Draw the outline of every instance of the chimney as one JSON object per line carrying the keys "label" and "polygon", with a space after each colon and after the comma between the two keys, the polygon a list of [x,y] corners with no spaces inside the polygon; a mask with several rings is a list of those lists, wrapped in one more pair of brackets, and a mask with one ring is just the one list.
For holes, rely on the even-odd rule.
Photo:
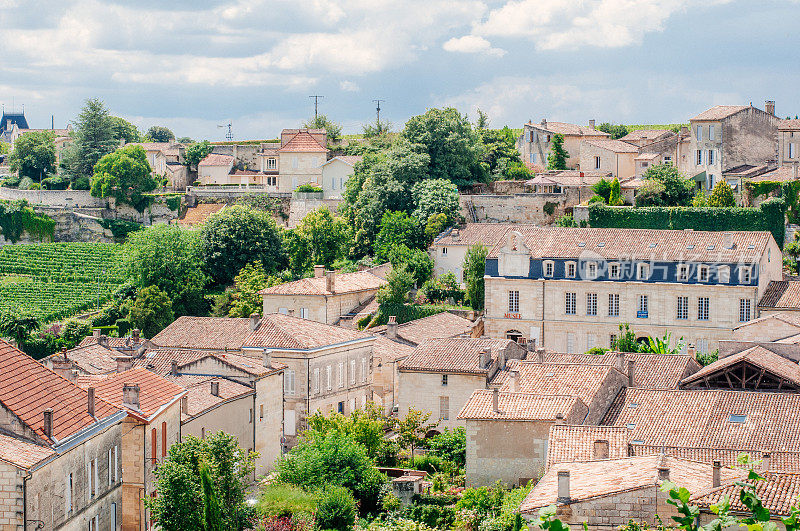
{"label": "chimney", "polygon": [[492,405],[493,411],[495,414],[499,413],[499,391],[498,387],[493,389],[492,400]]}
{"label": "chimney", "polygon": [[132,336],[134,343],[139,343],[140,339],[140,330],[135,328],[135,329],[132,330]]}
{"label": "chimney", "polygon": [[511,392],[519,392],[519,384],[520,374],[518,370],[510,370],[509,373],[509,388]]}
{"label": "chimney", "polygon": [[712,487],[716,488],[721,485],[721,465],[719,460],[713,461],[712,474]]}
{"label": "chimney", "polygon": [[625,362],[626,354],[623,352],[618,352],[616,355],[616,366],[619,370],[621,372],[625,373]]}
{"label": "chimney", "polygon": [[491,360],[491,351],[488,347],[480,352],[479,357],[479,368],[487,368]]}
{"label": "chimney", "polygon": [[326,279],[326,291],[331,293],[335,293],[335,275],[336,275],[335,271],[329,271],[325,273]]}
{"label": "chimney", "polygon": [[690,357],[695,358],[696,358],[696,347],[694,344],[690,343],[687,347],[687,353]]}
{"label": "chimney", "polygon": [[178,374],[178,364],[177,360],[173,360],[172,359],[171,364],[170,374],[174,376]]}
{"label": "chimney", "polygon": [[43,427],[45,435],[52,440],[53,411],[51,408],[46,408],[43,413]]}
{"label": "chimney", "polygon": [[181,399],[181,413],[187,415],[188,415],[188,396],[183,396]]}
{"label": "chimney", "polygon": [[775,114],[775,101],[773,100],[766,100],[765,103],[765,109],[763,110],[769,114],[774,116]]}
{"label": "chimney", "polygon": [[545,351],[544,347],[540,347],[536,349],[537,360],[540,364],[544,363]]}
{"label": "chimney", "polygon": [[733,249],[733,234],[729,232],[724,232],[723,235],[723,248],[726,249]]}
{"label": "chimney", "polygon": [[211,395],[217,397],[219,396],[219,382],[217,381],[212,381],[210,387],[211,385]]}
{"label": "chimney", "polygon": [[450,234],[454,241],[460,241],[460,232],[458,228],[453,228]]}
{"label": "chimney", "polygon": [[314,268],[314,278],[320,278],[324,276],[325,274],[325,266],[323,265],[315,265]]}
{"label": "chimney", "polygon": [[635,362],[633,359],[629,359],[627,365],[628,387],[635,387]]}
{"label": "chimney", "polygon": [[94,328],[92,331],[92,336],[96,341],[100,336],[100,332],[101,332],[100,328]]}
{"label": "chimney", "polygon": [[253,331],[257,329],[260,323],[260,317],[257,312],[253,312],[250,316],[250,327]]}
{"label": "chimney", "polygon": [[56,357],[51,359],[51,365],[53,372],[57,373],[66,379],[74,382],[76,380],[73,376],[72,366],[72,362],[66,357],[66,349],[64,349],[64,357]]}
{"label": "chimney", "polygon": [[270,350],[268,349],[264,349],[263,352],[263,366],[267,368],[271,368],[271,363]]}
{"label": "chimney", "polygon": [[595,129],[595,119],[590,119],[588,122],[589,127],[593,129]]}
{"label": "chimney", "polygon": [[292,317],[294,317],[295,313],[295,310],[293,309],[288,309],[288,315]]}
{"label": "chimney", "polygon": [[658,468],[658,481],[668,481],[670,478],[670,470],[663,461]]}
{"label": "chimney", "polygon": [[103,334],[98,337],[98,344],[104,347],[108,347],[108,339],[106,335]]}
{"label": "chimney", "polygon": [[557,413],[555,419],[555,424],[558,425],[564,425],[564,417],[562,413]]}
{"label": "chimney", "polygon": [[767,451],[766,451],[762,453],[762,470],[765,471],[769,471],[771,466],[771,453]]}
{"label": "chimney", "polygon": [[116,372],[120,373],[125,371],[131,369],[133,365],[133,357],[129,356],[115,356],[116,366]]}
{"label": "chimney", "polygon": [[541,121],[541,124],[539,124],[543,127],[546,127],[547,123],[546,119],[543,118]]}
{"label": "chimney", "polygon": [[689,132],[688,126],[681,126],[680,131],[681,134],[688,134]]}
{"label": "chimney", "polygon": [[396,320],[396,316],[390,315],[386,327],[386,337],[390,339],[396,339],[397,335],[397,331],[398,325]]}
{"label": "chimney", "polygon": [[557,476],[557,502],[563,504],[570,503],[570,475],[569,471],[558,471]]}
{"label": "chimney", "polygon": [[87,390],[87,411],[90,416],[95,417],[95,391],[94,387],[89,387]]}
{"label": "chimney", "polygon": [[135,409],[139,409],[140,407],[139,395],[140,389],[138,384],[131,384],[125,383],[123,386],[123,405]]}

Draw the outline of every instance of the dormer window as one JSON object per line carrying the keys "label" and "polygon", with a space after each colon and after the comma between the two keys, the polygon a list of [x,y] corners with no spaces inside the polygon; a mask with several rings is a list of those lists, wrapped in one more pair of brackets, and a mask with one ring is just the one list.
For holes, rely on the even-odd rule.
{"label": "dormer window", "polygon": [[574,262],[567,262],[566,265],[566,277],[569,278],[575,278],[576,274],[576,263]]}
{"label": "dormer window", "polygon": [[586,265],[586,275],[588,279],[593,279],[597,278],[597,273],[598,267],[596,262],[587,262]]}
{"label": "dormer window", "polygon": [[267,169],[276,169],[277,165],[277,162],[275,158],[268,158],[267,161]]}
{"label": "dormer window", "polygon": [[752,268],[749,266],[740,266],[739,273],[740,279],[740,283],[745,284],[750,284],[752,275]]}
{"label": "dormer window", "polygon": [[730,283],[730,267],[725,265],[717,266],[717,274],[719,283]]}
{"label": "dormer window", "polygon": [[543,262],[543,266],[544,276],[547,277],[552,277],[554,273],[554,263],[552,260],[548,260]]}
{"label": "dormer window", "polygon": [[687,282],[689,278],[689,264],[679,264],[677,270],[677,280],[680,282]]}
{"label": "dormer window", "polygon": [[639,263],[637,266],[637,280],[648,280],[650,277],[650,264],[644,263]]}
{"label": "dormer window", "polygon": [[609,277],[611,279],[619,279],[621,278],[620,271],[621,271],[619,263],[612,263],[608,265]]}
{"label": "dormer window", "polygon": [[709,278],[709,266],[705,265],[700,265],[698,268],[698,281],[701,282],[708,282]]}

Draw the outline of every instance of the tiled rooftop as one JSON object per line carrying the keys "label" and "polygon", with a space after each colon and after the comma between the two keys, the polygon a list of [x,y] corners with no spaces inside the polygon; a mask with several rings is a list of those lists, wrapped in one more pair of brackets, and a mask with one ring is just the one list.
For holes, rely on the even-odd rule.
{"label": "tiled rooftop", "polygon": [[[256,392],[253,388],[225,378],[215,377],[184,375],[167,375],[163,377],[187,390],[187,402],[188,412],[182,415],[182,421],[197,416],[224,402],[251,395]],[[211,390],[211,382],[216,382],[218,386],[218,395],[212,395]]]}
{"label": "tiled rooftop", "polygon": [[244,341],[252,332],[250,318],[201,317],[181,316],[151,339],[152,343],[158,347],[173,348],[218,350],[238,350]]}
{"label": "tiled rooftop", "polygon": [[[619,372],[616,368],[606,365],[591,365],[547,363],[543,364],[529,360],[524,360],[516,363],[514,367],[519,373],[517,391],[545,395],[564,395],[577,396],[587,405],[593,401],[597,393],[605,387],[612,372]],[[511,380],[507,379],[500,388],[503,391],[513,391]]]}
{"label": "tiled rooftop", "polygon": [[[436,314],[397,325],[397,334],[398,338],[416,345],[427,339],[442,338],[470,334],[474,325],[472,321],[446,311]],[[386,325],[368,330],[371,332],[385,334]]]}
{"label": "tiled rooftop", "polygon": [[[800,367],[797,362],[792,361],[761,346],[755,346],[734,354],[721,358],[705,367],[682,381],[682,386],[703,386],[705,380],[742,363],[761,371],[762,378],[765,372],[788,383],[785,390],[790,391],[793,384],[795,390],[800,389]],[[758,377],[758,381],[750,381],[750,385],[756,385],[763,379]],[[738,388],[740,382],[734,375],[733,382]],[[751,370],[749,376],[754,376]]]}
{"label": "tiled rooftop", "polygon": [[630,132],[626,135],[620,138],[619,140],[627,142],[635,142],[642,141],[651,142],[669,134],[675,134],[671,131],[662,129],[638,129]]}
{"label": "tiled rooftop", "polygon": [[545,124],[529,122],[529,125],[557,134],[576,136],[610,136],[609,134],[588,126],[578,125],[569,123],[549,121],[545,121]]}
{"label": "tiled rooftop", "polygon": [[313,349],[335,344],[366,339],[373,340],[373,336],[362,332],[277,313],[264,315],[257,329],[248,336],[242,343],[242,347],[289,349]]}
{"label": "tiled rooftop", "polygon": [[278,150],[280,152],[318,152],[327,153],[327,148],[323,146],[312,137],[312,135],[305,131],[302,131],[298,133]]}
{"label": "tiled rooftop", "polygon": [[549,436],[547,450],[548,468],[555,463],[593,460],[598,458],[595,454],[595,441],[604,441],[608,443],[608,459],[628,457],[629,430],[625,427],[607,426],[575,425],[560,424],[551,426]]}
{"label": "tiled rooftop", "polygon": [[490,248],[503,238],[504,235],[510,227],[519,225],[500,223],[469,223],[460,228],[456,227],[448,229],[436,237],[432,245],[448,245],[446,246],[461,245],[469,246],[480,244]]}
{"label": "tiled rooftop", "polygon": [[284,366],[273,362],[270,367],[264,367],[262,360],[232,352],[213,352],[198,350],[174,349],[152,349],[145,352],[145,356],[135,360],[135,366],[148,369],[162,376],[166,376],[171,370],[172,360],[177,362],[179,372],[192,372],[192,364],[204,358],[211,358],[242,372],[255,377],[266,375]]}
{"label": "tiled rooftop", "polygon": [[749,179],[751,182],[768,181],[790,182],[797,180],[794,170],[791,166],[783,166],[773,170],[761,173]]}
{"label": "tiled rooftop", "polygon": [[[122,355],[118,350],[102,346],[97,343],[90,343],[85,346],[80,346],[67,351],[67,359],[73,363],[83,372],[89,374],[106,374],[115,371],[117,366],[115,358]],[[48,357],[49,360],[63,360],[64,355],[61,353],[57,353]]]}
{"label": "tiled rooftop", "polygon": [[796,131],[800,130],[800,119],[787,119],[778,121],[778,131]]}
{"label": "tiled rooftop", "polygon": [[0,434],[0,460],[13,464],[18,467],[24,469],[29,469],[44,460],[56,454],[52,449],[26,441],[4,434]]}
{"label": "tiled rooftop", "polygon": [[632,144],[620,140],[604,139],[586,139],[585,142],[591,145],[617,153],[638,153],[639,148]]}
{"label": "tiled rooftop", "polygon": [[711,108],[690,119],[690,121],[721,120],[748,108],[747,106],[731,105],[719,105]]}
{"label": "tiled rooftop", "polygon": [[226,203],[200,203],[193,207],[188,207],[183,218],[178,219],[177,223],[182,226],[193,226],[205,223],[210,216],[220,211],[226,207]]}
{"label": "tiled rooftop", "polygon": [[791,309],[795,310],[800,309],[800,281],[796,280],[783,280],[781,281],[770,281],[767,288],[758,304],[758,308],[783,309]]}
{"label": "tiled rooftop", "polygon": [[[765,479],[753,482],[748,481],[763,504],[769,511],[772,517],[789,517],[792,507],[797,505],[800,494],[800,474],[796,473],[776,472],[765,472],[760,475]],[[708,511],[711,505],[717,504],[725,497],[729,497],[731,511],[745,513],[749,512],[740,499],[741,485],[729,484],[703,492],[695,493],[690,501],[702,509]]]}
{"label": "tiled rooftop", "polygon": [[184,388],[177,384],[169,381],[153,372],[142,368],[134,368],[123,372],[112,374],[93,384],[96,396],[119,407],[123,407],[123,385],[134,384],[139,386],[139,399],[140,405],[138,409],[127,406],[124,407],[134,413],[142,413],[147,420],[151,420],[167,406],[176,400],[185,393]]}
{"label": "tiled rooftop", "polygon": [[259,293],[263,295],[317,295],[321,296],[339,294],[353,293],[363,291],[376,290],[386,283],[387,281],[368,271],[359,271],[351,273],[335,273],[333,291],[327,291],[327,280],[325,276],[302,279],[263,289]]}
{"label": "tiled rooftop", "polygon": [[521,348],[512,341],[504,339],[476,338],[444,338],[426,340],[419,344],[413,353],[400,363],[399,369],[403,371],[416,372],[442,372],[466,374],[489,374],[492,362],[487,366],[480,366],[480,353],[486,349],[491,349],[491,360],[497,360],[500,350],[510,346],[510,348]]}
{"label": "tiled rooftop", "polygon": [[373,357],[376,364],[380,362],[384,363],[398,360],[407,357],[414,351],[414,347],[406,344],[401,343],[388,339],[382,335],[376,334],[373,346]]}
{"label": "tiled rooftop", "polygon": [[498,411],[494,411],[493,404],[493,390],[477,389],[472,394],[458,416],[460,420],[532,421],[539,420],[554,421],[559,414],[566,418],[573,416],[578,412],[584,416],[588,410],[586,406],[577,396],[561,395],[549,395],[525,393],[499,392],[498,399]]}
{"label": "tiled rooftop", "polygon": [[209,153],[203,160],[198,163],[198,167],[207,166],[229,166],[234,162],[234,157],[230,155],[215,153]]}

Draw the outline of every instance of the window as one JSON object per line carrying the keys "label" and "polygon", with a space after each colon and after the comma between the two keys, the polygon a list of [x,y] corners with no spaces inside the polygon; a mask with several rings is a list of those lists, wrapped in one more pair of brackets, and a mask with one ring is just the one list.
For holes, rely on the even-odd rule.
{"label": "window", "polygon": [[448,251],[447,247],[442,247],[442,253],[441,251],[442,256],[446,256]]}
{"label": "window", "polygon": [[684,320],[688,319],[688,296],[677,296],[677,311],[676,318],[680,320]]}
{"label": "window", "polygon": [[602,440],[596,440],[594,443],[594,460],[609,459],[609,442]]}
{"label": "window", "polygon": [[715,128],[713,124],[709,125],[709,131],[708,140],[713,141],[715,138]]}
{"label": "window", "polygon": [[445,396],[439,396],[439,420],[449,420],[449,397]]}
{"label": "window", "polygon": [[337,376],[338,387],[341,388],[344,386],[344,364],[343,362],[339,362],[338,367],[338,378]]}
{"label": "window", "polygon": [[351,359],[353,360],[350,360],[350,383],[351,385],[355,385],[356,377],[356,363],[355,359]]}
{"label": "window", "polygon": [[703,151],[701,150],[697,150],[696,155],[696,165],[702,165],[703,155]]}
{"label": "window", "polygon": [[595,165],[595,169],[600,169],[601,167],[601,159],[599,156],[595,156],[594,159]]}
{"label": "window", "polygon": [[549,135],[546,135],[546,142],[548,142],[548,144],[551,140],[551,135],[547,134]]}
{"label": "window", "polygon": [[620,298],[619,294],[612,294],[614,293],[608,295],[608,316],[615,317],[619,316],[619,312]]}
{"label": "window", "polygon": [[252,408],[250,408],[248,409],[249,415],[249,422],[251,425],[254,421],[254,412]]}
{"label": "window", "polygon": [[276,159],[274,158],[268,158],[267,161],[267,169],[276,169],[277,165]]}
{"label": "window", "polygon": [[593,316],[597,316],[597,293],[587,293],[587,315]]}
{"label": "window", "polygon": [[260,404],[259,407],[259,420],[263,420],[264,416],[264,408],[263,404]]}
{"label": "window", "polygon": [[672,157],[670,156],[664,156],[663,163],[666,165],[671,165],[672,163]]}
{"label": "window", "polygon": [[570,315],[576,315],[576,293],[572,292],[566,292],[565,295],[565,314]]}
{"label": "window", "polygon": [[677,268],[677,280],[680,282],[684,282],[688,281],[689,277],[689,264],[679,264]]}
{"label": "window", "polygon": [[702,139],[702,125],[697,125],[696,128],[696,139],[697,141],[701,141]]}
{"label": "window", "polygon": [[201,439],[204,439],[205,437],[205,428],[203,427],[201,427]]}
{"label": "window", "polygon": [[312,385],[313,391],[314,393],[318,393],[320,389],[320,370],[318,367],[313,369],[313,378]]}
{"label": "window", "polygon": [[292,167],[293,169],[297,169],[298,167],[298,158],[299,157],[296,156],[292,157]]}
{"label": "window", "polygon": [[709,320],[709,297],[698,297],[698,320]]}
{"label": "window", "polygon": [[530,142],[536,142],[536,132],[534,131],[530,131]]}
{"label": "window", "polygon": [[747,419],[747,415],[739,414],[730,414],[729,417],[729,422],[742,424],[746,423]]}
{"label": "window", "polygon": [[554,262],[552,261],[545,261],[543,265],[544,265],[544,276],[548,277],[552,277],[554,273]]}
{"label": "window", "polygon": [[87,482],[88,484],[90,497],[95,497],[97,494],[97,460],[92,458],[87,464]]}
{"label": "window", "polygon": [[537,162],[537,154],[535,153],[531,153],[530,156],[530,162],[534,164],[538,163]]}
{"label": "window", "polygon": [[107,454],[107,474],[108,486],[111,486],[113,482],[113,472],[114,468],[113,463],[113,449],[109,447]]}
{"label": "window", "polygon": [[745,284],[751,284],[751,277],[752,269],[746,266],[742,266],[739,270],[740,274],[740,283]]}
{"label": "window", "polygon": [[519,291],[508,291],[508,313],[519,313]]}
{"label": "window", "polygon": [[283,307],[279,307],[278,312],[279,314],[288,315],[288,308]]}
{"label": "window", "polygon": [[161,432],[162,438],[161,449],[161,457],[163,458],[167,456],[167,423],[162,421]]}
{"label": "window", "polygon": [[569,278],[575,278],[576,270],[576,266],[575,262],[567,262],[566,265],[566,277]]}
{"label": "window", "polygon": [[638,295],[637,318],[648,318],[648,295]]}
{"label": "window", "polygon": [[714,158],[715,152],[713,149],[709,149],[707,155],[708,165],[713,165],[714,163]]}
{"label": "window", "polygon": [[287,369],[284,373],[284,385],[285,393],[288,397],[295,394],[295,371]]}
{"label": "window", "polygon": [[299,316],[303,319],[308,319],[309,317],[309,309],[307,308],[300,308]]}
{"label": "window", "polygon": [[610,334],[609,339],[609,348],[614,349],[616,345],[617,337],[617,335],[615,334]]}
{"label": "window", "polygon": [[337,411],[338,413],[343,414],[344,412],[344,401],[340,401],[339,403],[338,401]]}
{"label": "window", "polygon": [[114,448],[114,469],[113,474],[114,482],[117,482],[119,479],[119,447],[115,445]]}
{"label": "window", "polygon": [[448,376],[447,374],[443,374],[441,377],[441,385],[443,386],[447,386],[448,384]]}
{"label": "window", "polygon": [[73,474],[71,473],[66,477],[65,488],[65,511],[68,513],[73,510],[72,496],[73,488]]}
{"label": "window", "polygon": [[366,382],[367,378],[367,362],[366,358],[362,358],[361,361],[361,376],[362,376],[361,380],[362,382]]}
{"label": "window", "polygon": [[794,143],[788,143],[788,158],[792,159],[796,157],[796,144]]}
{"label": "window", "polygon": [[645,280],[649,279],[650,275],[650,265],[645,263],[639,263],[637,266],[637,278],[640,280]]}
{"label": "window", "polygon": [[329,364],[326,368],[326,388],[329,392],[332,388],[332,368]]}
{"label": "window", "polygon": [[730,283],[730,266],[720,265],[717,268],[717,275],[719,283]]}
{"label": "window", "polygon": [[700,265],[698,268],[698,281],[701,282],[707,282],[709,278],[709,267],[706,265]]}
{"label": "window", "polygon": [[740,299],[739,312],[739,322],[748,322],[751,318],[751,300],[747,299]]}
{"label": "window", "polygon": [[619,279],[620,277],[620,264],[616,263],[613,263],[609,264],[609,278],[614,279]]}
{"label": "window", "polygon": [[595,334],[589,333],[587,335],[587,344],[586,349],[587,351],[597,346],[597,338]]}
{"label": "window", "polygon": [[576,352],[575,351],[575,337],[574,333],[568,331],[567,335],[567,339],[566,352],[571,354]]}
{"label": "window", "polygon": [[597,276],[598,266],[596,262],[588,262],[586,265],[586,270],[587,278],[589,279],[593,279],[597,278]]}
{"label": "window", "polygon": [[151,460],[154,465],[157,461],[157,443],[158,441],[156,428],[151,428]]}

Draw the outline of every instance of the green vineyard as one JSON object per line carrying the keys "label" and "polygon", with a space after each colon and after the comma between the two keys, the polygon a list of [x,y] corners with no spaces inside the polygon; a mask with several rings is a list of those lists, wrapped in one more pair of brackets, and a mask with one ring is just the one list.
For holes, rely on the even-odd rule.
{"label": "green vineyard", "polygon": [[93,243],[43,243],[41,244],[11,245],[0,247],[0,312],[16,308],[28,310],[43,322],[63,319],[102,305],[125,282],[122,260],[122,246],[115,244]]}

